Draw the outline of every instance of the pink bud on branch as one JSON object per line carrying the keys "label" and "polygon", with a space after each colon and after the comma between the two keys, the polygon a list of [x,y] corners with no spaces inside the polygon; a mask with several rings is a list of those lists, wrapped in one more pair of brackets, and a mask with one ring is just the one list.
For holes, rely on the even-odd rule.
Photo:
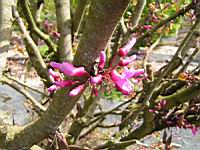
{"label": "pink bud on branch", "polygon": [[105,65],[106,61],[106,55],[105,51],[101,51],[100,55],[100,59],[99,66],[98,65],[99,69],[103,69]]}
{"label": "pink bud on branch", "polygon": [[118,55],[121,57],[123,57],[127,55],[131,49],[135,44],[136,42],[136,38],[132,37],[130,41],[125,45],[121,48],[119,50]]}
{"label": "pink bud on branch", "polygon": [[83,93],[84,88],[85,90],[84,84],[80,85],[79,85],[73,89],[69,92],[69,96],[76,96],[80,94],[82,91]]}

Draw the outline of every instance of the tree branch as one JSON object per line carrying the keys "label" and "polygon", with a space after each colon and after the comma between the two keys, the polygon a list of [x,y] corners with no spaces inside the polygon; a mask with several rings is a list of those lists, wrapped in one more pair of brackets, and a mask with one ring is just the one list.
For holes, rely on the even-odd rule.
{"label": "tree branch", "polygon": [[66,60],[71,61],[73,60],[72,47],[71,30],[71,24],[70,7],[70,1],[68,0],[54,0],[56,8],[56,15],[57,21],[58,31],[60,34],[60,36],[58,40],[58,48],[59,58],[61,62]]}
{"label": "tree branch", "polygon": [[[189,4],[175,13],[174,15],[171,15],[167,18],[161,21],[150,30],[148,31],[143,35],[137,39],[137,44],[135,46],[145,39],[146,38],[150,36],[161,27],[165,25],[167,23],[180,16],[185,14],[187,12],[193,8],[193,4],[191,4],[193,3]],[[130,52],[129,55],[132,55],[133,52]]]}
{"label": "tree branch", "polygon": [[1,78],[0,80],[1,82],[6,84],[10,86],[22,94],[27,98],[28,98],[33,106],[34,107],[36,107],[36,111],[40,113],[42,113],[47,109],[39,103],[36,99],[29,94],[26,90],[19,86],[15,83],[9,80],[4,77],[5,78]]}
{"label": "tree branch", "polygon": [[74,15],[72,21],[72,32],[73,34],[78,31],[80,25],[82,20],[85,9],[87,2],[87,0],[78,0],[77,3],[77,4]]}
{"label": "tree branch", "polygon": [[136,5],[133,13],[132,14],[131,22],[132,26],[131,27],[125,34],[121,42],[121,45],[124,45],[126,42],[127,44],[127,42],[131,35],[131,31],[133,31],[137,26],[141,17],[143,11],[146,4],[146,0],[137,0],[137,4]]}
{"label": "tree branch", "polygon": [[18,24],[21,30],[21,31],[24,35],[26,41],[28,45],[27,49],[26,49],[28,53],[30,59],[39,76],[44,79],[46,80],[43,80],[46,86],[49,86],[51,82],[51,81],[48,71],[47,67],[40,54],[39,50],[37,46],[32,39],[29,34],[21,18],[20,18],[18,13],[15,7],[13,5],[12,9],[13,7],[13,16],[15,17]]}
{"label": "tree branch", "polygon": [[49,97],[47,94],[29,85],[13,77],[8,75],[9,74],[4,74],[4,76],[5,76],[9,79],[14,81],[21,85],[30,89],[45,96],[48,97]]}
{"label": "tree branch", "polygon": [[45,41],[45,42],[49,47],[50,52],[56,52],[57,50],[56,46],[51,40],[49,36],[50,35],[47,35],[40,30],[35,23],[35,22],[31,13],[30,9],[28,5],[28,0],[19,0],[19,2],[22,8],[23,13],[28,23],[29,29],[32,31],[30,32],[34,32],[37,36]]}

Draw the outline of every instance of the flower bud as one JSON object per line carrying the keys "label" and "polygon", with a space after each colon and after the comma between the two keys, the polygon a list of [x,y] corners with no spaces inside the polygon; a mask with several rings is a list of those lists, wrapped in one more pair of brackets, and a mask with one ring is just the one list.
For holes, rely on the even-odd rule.
{"label": "flower bud", "polygon": [[101,51],[100,55],[100,59],[99,66],[98,65],[99,69],[103,69],[105,65],[106,61],[106,55],[105,51]]}
{"label": "flower bud", "polygon": [[97,84],[101,83],[102,79],[102,75],[100,74],[97,75],[93,77],[92,75],[90,78],[90,82],[93,84]]}
{"label": "flower bud", "polygon": [[84,88],[84,84],[80,85],[79,85],[73,89],[69,92],[69,96],[77,96],[79,94],[83,91],[85,87]]}
{"label": "flower bud", "polygon": [[119,49],[118,54],[120,57],[123,57],[127,55],[131,49],[135,44],[136,42],[136,38],[133,37],[128,43],[121,48]]}

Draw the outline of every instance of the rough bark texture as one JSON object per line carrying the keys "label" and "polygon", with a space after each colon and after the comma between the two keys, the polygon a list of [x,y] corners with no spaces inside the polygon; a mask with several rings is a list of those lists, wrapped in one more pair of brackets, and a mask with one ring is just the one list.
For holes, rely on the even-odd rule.
{"label": "rough bark texture", "polygon": [[58,32],[60,33],[60,37],[58,41],[58,47],[59,57],[61,62],[66,60],[71,61],[73,60],[71,37],[71,24],[70,7],[70,0],[53,0],[55,1],[56,9],[56,16],[57,20]]}
{"label": "rough bark texture", "polygon": [[0,68],[0,78],[2,74],[2,71],[5,69],[7,57],[7,54],[10,42],[9,41],[11,37],[11,29],[12,21],[11,23],[12,16],[12,12],[11,5],[13,4],[13,0],[0,0],[0,61],[1,59]]}
{"label": "rough bark texture", "polygon": [[[129,2],[129,0],[96,0],[92,1],[87,23],[86,27],[75,57],[74,63],[77,65],[81,65],[86,67],[89,72],[92,67],[94,61],[99,55],[101,50],[105,48],[116,25],[123,13]],[[45,138],[50,134],[55,132],[57,128],[71,111],[80,97],[80,95],[75,97],[70,97],[66,94],[71,89],[62,89],[57,92],[54,96],[52,102],[46,111],[41,118],[40,118],[35,122],[19,130],[12,132],[8,132],[7,135],[10,138],[4,138],[0,140],[0,148],[8,149],[28,149],[34,144],[39,142]]]}
{"label": "rough bark texture", "polygon": [[110,38],[117,23],[117,22],[121,19],[117,17],[121,17],[122,13],[125,9],[128,4],[129,0],[106,0],[99,0],[97,1],[98,2],[94,1],[91,2],[90,13],[87,19],[86,26],[84,30],[83,36],[80,42],[80,44],[77,51],[76,56],[74,59],[75,64],[80,64],[86,67],[87,70],[90,71],[95,59],[99,56],[101,50],[105,49],[107,43]]}

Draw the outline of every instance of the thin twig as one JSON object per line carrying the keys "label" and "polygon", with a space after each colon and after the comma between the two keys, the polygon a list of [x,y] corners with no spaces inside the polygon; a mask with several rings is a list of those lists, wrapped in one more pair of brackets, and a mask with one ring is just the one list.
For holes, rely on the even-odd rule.
{"label": "thin twig", "polygon": [[44,40],[45,42],[49,47],[50,52],[56,52],[56,48],[57,50],[56,46],[51,40],[49,36],[50,35],[48,35],[44,33],[39,29],[35,23],[34,19],[33,18],[32,14],[28,5],[28,1],[26,0],[21,0],[19,1],[22,8],[22,10],[26,19],[28,23],[29,29],[34,32],[37,36]]}
{"label": "thin twig", "polygon": [[34,97],[29,94],[31,93],[29,93],[23,88],[19,86],[15,83],[9,80],[4,77],[0,79],[1,82],[6,84],[10,86],[22,94],[27,98],[30,100],[31,104],[37,108],[40,112],[43,112],[47,109],[39,103]]}
{"label": "thin twig", "polygon": [[[137,39],[137,42],[135,46],[145,39],[146,38],[150,36],[161,27],[168,23],[169,22],[180,16],[185,14],[187,12],[193,8],[193,4],[191,4],[193,3],[189,4],[175,13],[176,14],[172,15],[169,17],[161,21],[150,30],[148,31],[140,37]],[[134,52],[130,52],[129,55],[132,55],[133,53]]]}
{"label": "thin twig", "polygon": [[30,89],[45,96],[48,97],[50,97],[48,95],[41,91],[23,82],[7,74],[4,74],[4,76],[5,76],[9,79],[14,81],[21,85]]}
{"label": "thin twig", "polygon": [[199,51],[199,48],[196,48],[190,56],[186,62],[174,76],[174,78],[177,78],[180,74],[181,73],[184,71],[185,71],[185,70],[194,58]]}
{"label": "thin twig", "polygon": [[104,117],[114,111],[127,104],[133,101],[134,98],[135,100],[136,96],[141,92],[137,92],[139,93],[135,93],[137,94],[132,98],[118,105],[112,109],[95,118],[88,123],[88,125],[92,124],[98,120]]}
{"label": "thin twig", "polygon": [[48,86],[50,85],[51,81],[46,64],[45,63],[43,60],[39,50],[37,46],[26,29],[26,28],[22,20],[19,15],[18,11],[17,11],[15,6],[12,6],[13,16],[16,20],[22,32],[23,33],[26,40],[27,44],[29,47],[27,47],[27,51],[30,59],[39,76],[48,81],[44,81],[45,85]]}

